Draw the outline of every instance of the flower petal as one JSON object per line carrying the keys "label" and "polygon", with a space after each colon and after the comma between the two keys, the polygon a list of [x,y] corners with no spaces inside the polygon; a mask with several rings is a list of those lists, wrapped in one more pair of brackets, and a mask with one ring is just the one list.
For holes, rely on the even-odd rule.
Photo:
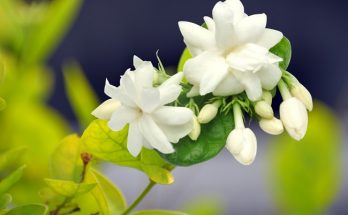
{"label": "flower petal", "polygon": [[136,105],[134,101],[127,95],[125,91],[122,87],[123,86],[117,87],[116,87],[110,84],[106,78],[105,88],[104,89],[105,94],[114,99],[119,101],[122,104],[132,107],[136,107]]}
{"label": "flower petal", "polygon": [[199,95],[199,86],[195,85],[193,86],[192,86],[191,90],[185,95],[190,98],[190,97],[194,97]]}
{"label": "flower petal", "polygon": [[158,87],[158,88],[160,92],[160,105],[165,105],[175,101],[179,96],[182,90],[182,87],[179,85],[165,85],[167,86],[162,86]]}
{"label": "flower petal", "polygon": [[226,0],[225,2],[226,6],[227,6],[233,11],[234,21],[236,23],[240,21],[244,16],[244,7],[240,0]]}
{"label": "flower petal", "polygon": [[153,82],[155,70],[151,62],[147,61],[143,61],[145,62],[133,72],[135,72],[135,84],[138,88],[145,87],[151,87],[153,86]]}
{"label": "flower petal", "polygon": [[164,133],[153,120],[150,116],[145,114],[139,121],[140,128],[143,135],[150,145],[161,152],[165,154],[173,153],[174,149],[172,145],[168,140],[168,139]]}
{"label": "flower petal", "polygon": [[158,123],[159,126],[166,136],[171,143],[176,143],[182,138],[186,136],[192,131],[193,127],[193,122],[192,120],[182,125],[174,125],[162,124]]}
{"label": "flower petal", "polygon": [[233,74],[229,73],[220,83],[213,92],[214,95],[217,96],[224,96],[235,95],[240,93],[244,91],[244,87],[236,78]]}
{"label": "flower petal", "polygon": [[235,31],[239,42],[241,43],[245,43],[256,42],[261,36],[265,31],[265,29],[267,21],[267,16],[264,14],[258,14],[254,15],[248,16],[242,19],[235,27]]}
{"label": "flower petal", "polygon": [[186,123],[192,121],[193,116],[193,112],[189,109],[184,107],[163,106],[152,113],[153,118],[156,122],[157,123],[172,125],[181,125]]}
{"label": "flower petal", "polygon": [[160,87],[171,85],[178,85],[180,84],[182,79],[184,75],[184,73],[183,72],[180,72],[176,73],[176,74],[172,76],[164,82],[162,83]]}
{"label": "flower petal", "polygon": [[143,88],[142,90],[141,88],[140,99],[140,103],[139,105],[144,112],[149,113],[153,111],[155,109],[160,105],[160,93],[159,89],[155,88]]}
{"label": "flower petal", "polygon": [[111,118],[108,123],[108,126],[114,131],[118,131],[120,130],[127,124],[134,121],[137,117],[139,114],[139,113],[136,109],[132,108],[126,107],[122,105],[113,112]]}
{"label": "flower petal", "polygon": [[134,82],[134,71],[131,71],[129,68],[122,77],[121,75],[120,84],[121,88],[124,89],[125,94],[133,101],[136,101],[137,99],[137,91],[136,86]]}
{"label": "flower petal", "polygon": [[273,47],[280,42],[283,37],[283,34],[279,31],[271,29],[266,29],[262,35],[258,40],[256,43],[261,46],[265,47],[265,48],[269,49]]}
{"label": "flower petal", "polygon": [[189,22],[184,21],[180,21],[178,24],[181,32],[184,38],[184,41],[190,51],[190,53],[194,56],[195,56],[206,50],[211,50],[215,43],[213,33],[206,29],[196,24]]}
{"label": "flower petal", "polygon": [[282,75],[282,73],[278,65],[272,64],[267,64],[269,65],[264,65],[261,69],[256,72],[258,73],[256,73],[261,82],[263,88],[267,90],[272,90],[278,83]]}
{"label": "flower petal", "polygon": [[144,139],[138,127],[138,123],[136,122],[132,122],[131,124],[130,122],[128,133],[127,146],[128,150],[134,157],[138,156],[141,151],[143,144],[143,139]]}
{"label": "flower petal", "polygon": [[215,32],[215,23],[213,19],[211,17],[205,16],[204,18],[205,24],[206,24],[209,31],[214,32]]}
{"label": "flower petal", "polygon": [[249,99],[253,101],[256,101],[260,99],[262,95],[262,90],[261,83],[258,77],[258,76],[251,72],[241,72],[235,71],[234,74],[235,74],[237,79],[244,85],[246,93]]}
{"label": "flower petal", "polygon": [[91,114],[96,117],[100,119],[107,120],[109,120],[111,117],[113,112],[121,105],[119,101],[113,99],[109,99],[105,101],[94,110],[93,111]]}
{"label": "flower petal", "polygon": [[136,69],[140,67],[144,62],[143,60],[138,57],[139,56],[134,55],[133,58],[133,64]]}

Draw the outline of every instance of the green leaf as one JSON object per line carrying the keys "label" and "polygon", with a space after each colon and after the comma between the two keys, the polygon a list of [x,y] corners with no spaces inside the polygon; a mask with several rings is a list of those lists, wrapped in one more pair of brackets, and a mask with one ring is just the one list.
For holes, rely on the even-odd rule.
{"label": "green leaf", "polygon": [[4,169],[12,166],[17,164],[16,163],[21,159],[21,156],[25,153],[26,147],[14,147],[3,153],[0,156],[0,171]]}
{"label": "green leaf", "polygon": [[64,72],[65,88],[69,101],[73,108],[74,112],[77,117],[82,128],[86,128],[93,119],[91,112],[98,106],[99,102],[95,93],[88,81],[79,65],[76,63],[71,63],[64,66]]}
{"label": "green leaf", "polygon": [[48,209],[45,205],[37,204],[28,204],[30,205],[25,205],[17,207],[11,210],[4,215],[7,215],[43,215],[47,215],[48,213]]}
{"label": "green leaf", "polygon": [[6,194],[1,195],[0,193],[0,210],[5,209],[12,201],[12,197],[11,195],[6,193]]}
{"label": "green leaf", "polygon": [[273,144],[269,144],[270,150],[269,158],[271,183],[275,192],[275,198],[280,208],[280,214],[297,214],[301,215],[312,214],[325,214],[327,209],[335,200],[340,189],[340,179],[342,174],[343,142],[343,136],[339,120],[335,115],[328,107],[321,103],[315,102],[313,111],[309,113],[309,121],[307,133],[303,140],[299,142],[294,140],[286,134],[274,139]]}
{"label": "green leaf", "polygon": [[87,193],[93,189],[96,185],[96,183],[85,183],[79,184],[72,181],[61,180],[51,179],[45,179],[46,184],[54,191],[57,193],[66,197],[73,197]]}
{"label": "green leaf", "polygon": [[6,101],[2,98],[0,96],[0,111],[6,108]]}
{"label": "green leaf", "polygon": [[6,192],[16,183],[20,180],[23,174],[23,171],[26,167],[26,165],[24,165],[20,167],[8,176],[1,181],[0,184],[0,194],[2,194]]}
{"label": "green leaf", "polygon": [[82,169],[82,162],[80,156],[80,139],[77,135],[73,134],[66,137],[62,140],[60,144],[57,148],[52,155],[51,160],[51,169],[52,177],[58,179],[67,180],[71,180],[77,182],[80,178],[81,173]]}
{"label": "green leaf", "polygon": [[176,144],[174,144],[175,152],[171,154],[161,154],[161,156],[171,163],[175,165],[182,166],[188,166],[206,161],[216,156],[224,147],[226,143],[227,138],[230,132],[234,127],[234,121],[231,113],[227,115],[221,113],[216,116],[214,120],[207,124],[201,124],[201,133],[197,141],[193,141],[188,137],[183,138]]}
{"label": "green leaf", "polygon": [[292,51],[291,48],[291,44],[289,40],[284,36],[280,42],[270,49],[270,52],[282,58],[283,60],[283,61],[279,63],[280,68],[284,69],[285,70],[287,69],[290,63]]}
{"label": "green leaf", "polygon": [[193,57],[192,56],[188,49],[186,48],[185,48],[180,58],[178,66],[178,72],[182,72],[184,67],[185,62],[189,59]]}
{"label": "green leaf", "polygon": [[125,198],[119,188],[116,186],[104,176],[96,170],[91,167],[87,172],[85,180],[89,183],[97,183],[96,188],[92,190],[91,194],[94,196],[95,200],[98,204],[101,211],[103,215],[111,215],[120,213],[126,209],[127,205]]}
{"label": "green leaf", "polygon": [[176,211],[157,210],[145,210],[141,211],[137,211],[130,214],[132,215],[188,215],[188,214]]}
{"label": "green leaf", "polygon": [[126,126],[120,131],[115,132],[109,129],[107,125],[107,121],[101,120],[94,120],[84,132],[81,139],[86,150],[98,158],[107,161],[123,166],[134,168],[144,172],[150,179],[159,184],[170,184],[175,180],[170,172],[172,167],[163,160],[154,150],[150,150],[143,148],[139,156],[134,158],[128,151],[127,144],[128,126]]}
{"label": "green leaf", "polygon": [[200,197],[194,199],[193,201],[191,200],[185,208],[184,211],[189,214],[192,215],[221,215],[225,214],[223,202],[221,199],[214,197],[204,197],[200,196]]}
{"label": "green leaf", "polygon": [[42,23],[36,29],[32,29],[24,45],[22,55],[24,60],[28,63],[42,62],[47,59],[47,58],[55,48],[67,31],[72,22],[77,14],[81,4],[82,0],[60,0],[56,1],[52,1],[48,7],[42,19]]}

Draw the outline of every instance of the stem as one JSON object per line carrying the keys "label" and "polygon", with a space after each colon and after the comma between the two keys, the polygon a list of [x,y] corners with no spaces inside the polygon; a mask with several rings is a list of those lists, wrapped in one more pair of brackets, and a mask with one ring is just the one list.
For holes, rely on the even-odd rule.
{"label": "stem", "polygon": [[234,120],[236,128],[244,128],[244,124],[243,115],[240,105],[238,102],[235,102],[233,105]]}
{"label": "stem", "polygon": [[151,190],[156,184],[156,183],[150,180],[149,184],[146,187],[143,191],[129,207],[120,215],[127,215],[138,205]]}
{"label": "stem", "polygon": [[281,79],[278,84],[278,87],[280,92],[283,99],[284,100],[286,100],[292,97],[292,96],[285,82]]}

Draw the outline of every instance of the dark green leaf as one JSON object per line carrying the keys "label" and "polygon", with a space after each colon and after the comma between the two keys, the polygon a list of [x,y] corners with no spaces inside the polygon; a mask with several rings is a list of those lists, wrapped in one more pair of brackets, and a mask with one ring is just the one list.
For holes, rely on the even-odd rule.
{"label": "dark green leaf", "polygon": [[291,48],[291,44],[289,40],[284,36],[280,42],[270,49],[270,52],[282,58],[283,60],[283,61],[279,63],[280,68],[284,69],[285,70],[287,69],[290,63],[292,51]]}
{"label": "dark green leaf", "polygon": [[233,119],[232,114],[227,114],[219,113],[214,120],[207,124],[202,124],[201,133],[197,141],[193,141],[188,137],[181,139],[178,143],[174,145],[175,152],[171,154],[161,154],[166,160],[175,165],[182,166],[188,166],[206,161],[216,156],[225,146],[227,137],[234,127],[234,123]]}

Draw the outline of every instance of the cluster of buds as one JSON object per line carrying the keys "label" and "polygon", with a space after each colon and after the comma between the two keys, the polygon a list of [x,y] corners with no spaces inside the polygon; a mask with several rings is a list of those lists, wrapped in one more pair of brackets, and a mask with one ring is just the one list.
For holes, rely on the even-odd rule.
{"label": "cluster of buds", "polygon": [[[280,118],[277,118],[274,114],[272,106],[272,101],[273,97],[271,91],[264,91],[261,99],[255,102],[249,101],[248,105],[253,105],[253,111],[256,115],[261,129],[267,133],[273,135],[278,135],[283,133],[285,129],[291,137],[297,140],[301,140],[305,135],[307,129],[308,119],[307,109],[310,112],[313,108],[313,103],[311,95],[307,89],[292,75],[288,72],[284,72],[283,77],[278,84],[278,88],[282,97],[283,101],[280,106],[279,110],[280,114]],[[245,127],[243,109],[248,109],[251,107],[243,108],[239,99],[234,99],[231,101],[235,127],[230,133],[226,142],[226,147],[236,159],[236,160],[245,165],[251,164],[255,160],[257,149],[257,140],[255,135],[251,129]],[[221,100],[215,100],[214,102],[204,105],[199,112],[194,118],[194,127],[189,136],[192,140],[196,140],[199,136],[201,128],[201,124],[206,124],[213,120],[216,116],[220,108],[224,109]]]}

